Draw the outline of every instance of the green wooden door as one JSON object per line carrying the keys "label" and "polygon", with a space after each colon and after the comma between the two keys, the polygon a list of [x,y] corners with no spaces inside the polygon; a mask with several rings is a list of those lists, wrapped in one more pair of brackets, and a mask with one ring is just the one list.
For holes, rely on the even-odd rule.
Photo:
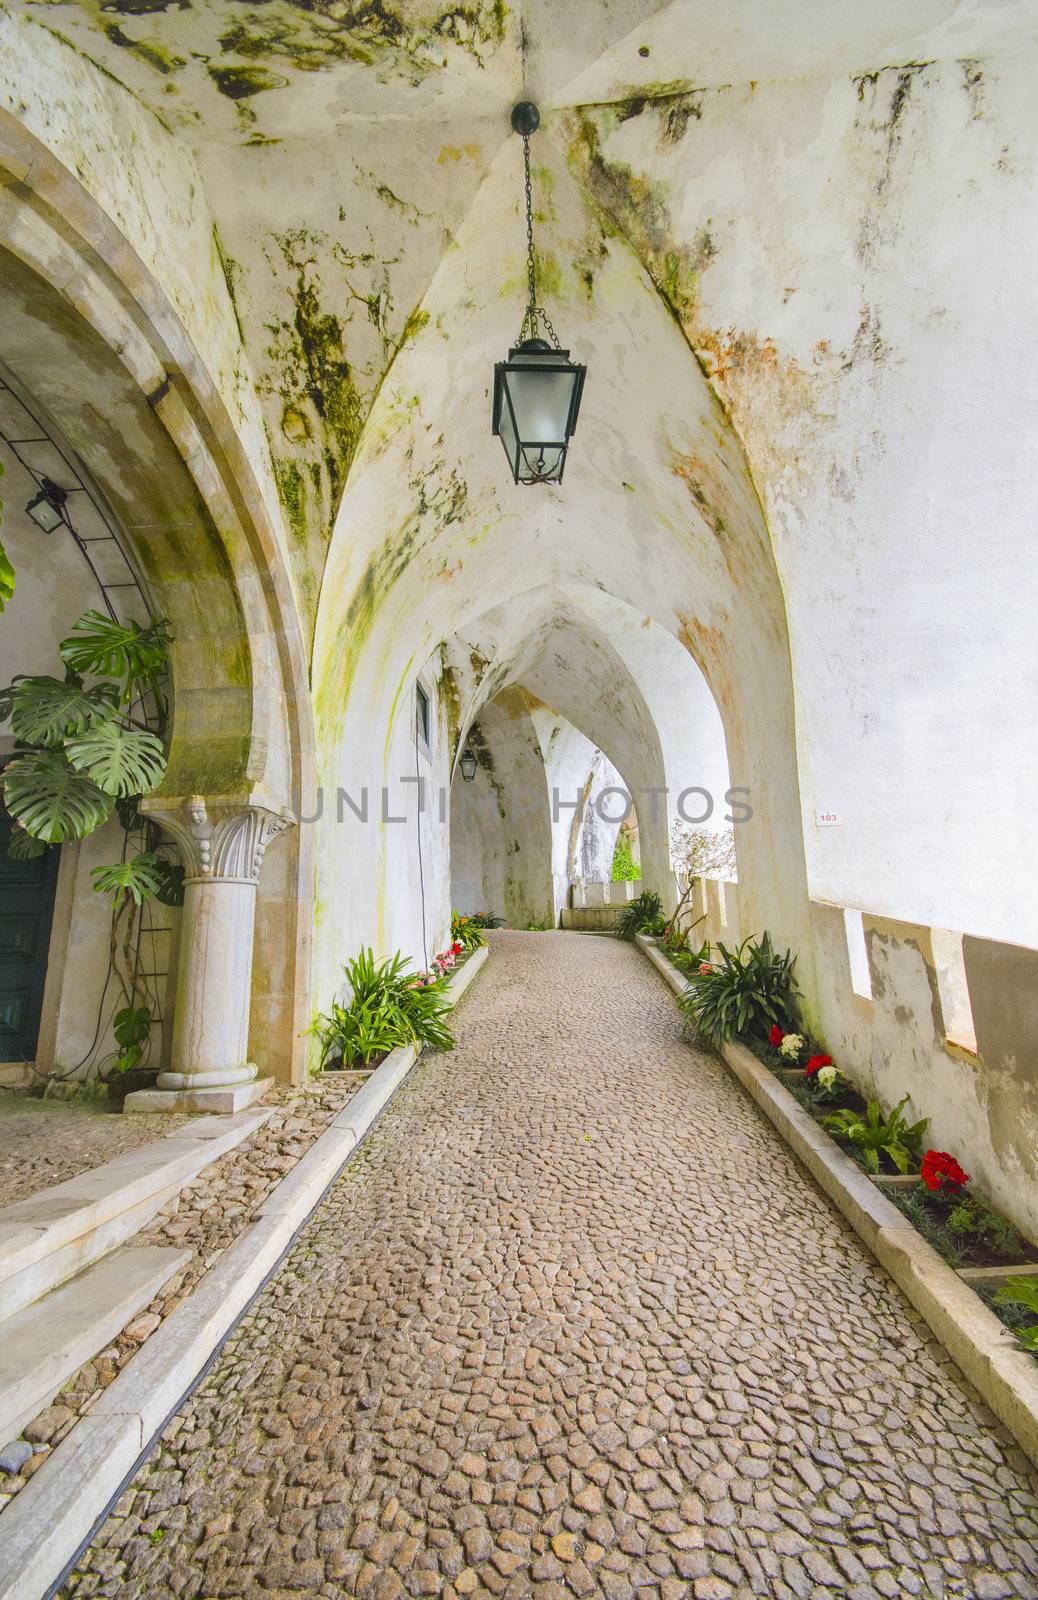
{"label": "green wooden door", "polygon": [[59,851],[53,848],[33,861],[10,860],[5,849],[11,826],[9,818],[0,812],[0,1063],[10,1063],[34,1060],[38,1038],[53,911]]}

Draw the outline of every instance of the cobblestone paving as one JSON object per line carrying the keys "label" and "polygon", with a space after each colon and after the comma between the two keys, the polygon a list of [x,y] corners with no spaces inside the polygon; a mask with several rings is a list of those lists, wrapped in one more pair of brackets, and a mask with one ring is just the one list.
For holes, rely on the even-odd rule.
{"label": "cobblestone paving", "polygon": [[110,1517],[64,1594],[129,1597],[427,1596],[713,1600],[1038,1597],[1038,1500],[1024,1460],[957,1380],[954,1369],[718,1062],[683,1046],[671,995],[634,948],[584,935],[498,933],[489,966],[459,1013],[459,1049],[421,1063]]}

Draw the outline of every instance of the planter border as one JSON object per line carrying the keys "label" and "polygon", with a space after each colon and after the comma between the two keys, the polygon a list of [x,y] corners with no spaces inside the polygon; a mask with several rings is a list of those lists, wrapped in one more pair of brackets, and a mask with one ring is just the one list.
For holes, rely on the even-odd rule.
{"label": "planter border", "polygon": [[[972,1385],[1037,1467],[1038,1463],[1038,1361],[1017,1346],[1010,1332],[972,1289],[882,1193],[882,1189],[828,1136],[771,1071],[742,1044],[731,1042],[720,1052],[727,1066],[759,1108],[767,1116],[804,1167],[904,1293]],[[667,960],[648,936],[638,934],[635,940],[674,993],[683,992],[687,978]]]}
{"label": "planter border", "polygon": [[[300,1160],[259,1207],[253,1220],[205,1275],[193,1293],[167,1317],[0,1516],[0,1600],[42,1600],[53,1593],[87,1545],[166,1424],[213,1364],[227,1338],[275,1271],[315,1209],[418,1059],[412,1046],[395,1049],[367,1079]],[[489,948],[479,947],[448,982],[448,991],[455,1005],[487,961]]]}

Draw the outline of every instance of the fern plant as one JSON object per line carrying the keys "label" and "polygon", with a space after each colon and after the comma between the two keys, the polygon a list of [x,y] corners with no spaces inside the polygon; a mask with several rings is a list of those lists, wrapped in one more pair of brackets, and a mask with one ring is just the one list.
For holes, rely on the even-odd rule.
{"label": "fern plant", "polygon": [[748,937],[733,951],[718,943],[719,960],[703,963],[689,977],[689,985],[677,999],[687,1023],[703,1039],[718,1048],[735,1037],[765,1038],[773,1024],[790,1029],[796,1020],[798,987],[794,974],[796,959],[788,949],[781,957],[774,949],[767,930],[758,942]]}
{"label": "fern plant", "polygon": [[918,1162],[922,1138],[928,1126],[928,1118],[909,1125],[903,1109],[908,1104],[909,1096],[904,1096],[884,1120],[877,1100],[869,1099],[864,1119],[857,1110],[840,1109],[824,1117],[822,1125],[858,1150],[867,1171],[875,1173],[880,1171],[880,1155],[885,1154],[900,1173],[905,1174]]}
{"label": "fern plant", "polygon": [[616,931],[619,938],[632,941],[636,934],[647,930],[654,926],[662,915],[662,902],[658,893],[645,891],[621,908],[617,921]]}
{"label": "fern plant", "polygon": [[446,1021],[452,1006],[439,985],[421,981],[408,960],[399,953],[377,963],[370,947],[345,964],[342,971],[350,996],[348,1002],[334,1002],[329,1012],[318,1017],[307,1031],[321,1042],[321,1067],[337,1061],[345,1067],[359,1061],[366,1066],[374,1057],[406,1044],[442,1050],[453,1049],[454,1040]]}

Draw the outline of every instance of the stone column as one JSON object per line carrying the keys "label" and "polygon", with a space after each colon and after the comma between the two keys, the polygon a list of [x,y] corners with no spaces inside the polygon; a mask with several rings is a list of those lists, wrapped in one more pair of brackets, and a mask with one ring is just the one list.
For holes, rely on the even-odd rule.
{"label": "stone column", "polygon": [[179,846],[186,873],[170,1070],[159,1075],[156,1088],[127,1096],[127,1110],[184,1109],[236,1111],[260,1098],[272,1080],[257,1080],[257,1069],[247,1058],[256,898],[260,867],[268,842],[291,824],[292,818],[258,805],[208,807],[198,795],[170,808],[158,801],[146,805],[147,812]]}

